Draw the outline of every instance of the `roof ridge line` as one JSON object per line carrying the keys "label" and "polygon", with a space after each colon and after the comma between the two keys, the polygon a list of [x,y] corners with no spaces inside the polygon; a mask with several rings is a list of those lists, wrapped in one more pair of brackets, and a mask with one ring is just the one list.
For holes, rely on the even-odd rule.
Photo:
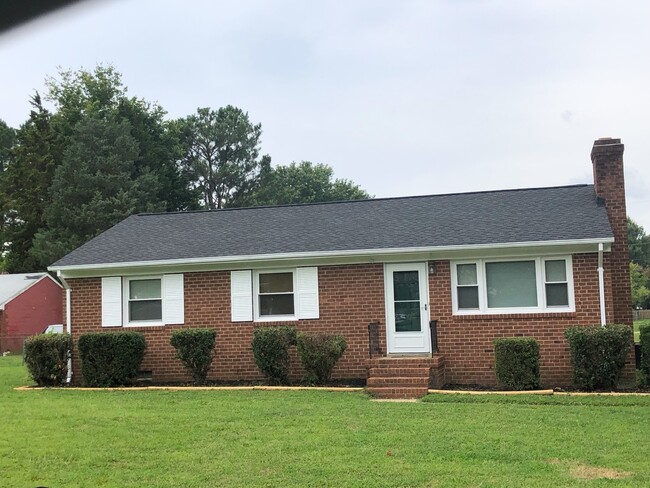
{"label": "roof ridge line", "polygon": [[214,209],[207,209],[161,212],[146,212],[134,214],[131,216],[142,217],[181,214],[210,213],[253,210],[261,209],[314,206],[321,205],[350,204],[371,202],[397,200],[405,200],[421,198],[428,198],[496,193],[545,190],[556,189],[585,187],[594,186],[587,183],[579,184],[539,187],[517,188],[493,190],[484,190],[465,192],[458,192],[435,194],[372,198],[353,200],[341,200],[322,202],[316,202],[274,205],[264,205],[248,207],[237,207]]}

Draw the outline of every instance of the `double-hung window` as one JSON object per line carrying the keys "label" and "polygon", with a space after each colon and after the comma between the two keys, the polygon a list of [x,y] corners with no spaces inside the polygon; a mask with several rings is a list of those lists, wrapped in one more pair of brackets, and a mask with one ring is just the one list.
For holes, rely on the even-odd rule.
{"label": "double-hung window", "polygon": [[283,316],[291,317],[295,316],[294,290],[294,271],[286,272],[261,272],[257,274],[258,282],[258,314],[260,318]]}
{"label": "double-hung window", "polygon": [[565,311],[574,311],[571,266],[571,257],[505,259],[501,260],[482,259],[452,263],[453,309],[456,314],[507,313],[523,313]]}
{"label": "double-hung window", "polygon": [[231,270],[231,322],[246,322],[250,321],[261,322],[284,321],[307,319],[319,319],[318,267],[298,267],[294,268],[259,270]]}
{"label": "double-hung window", "polygon": [[139,323],[161,323],[163,318],[162,293],[162,277],[149,277],[145,278],[126,278],[126,289],[127,302],[126,307],[126,323],[130,324]]}
{"label": "double-hung window", "polygon": [[114,327],[125,326],[130,327],[153,326],[161,326],[167,324],[185,324],[184,311],[184,274],[165,274],[151,276],[119,276],[103,277],[101,281],[101,307],[102,327]]}

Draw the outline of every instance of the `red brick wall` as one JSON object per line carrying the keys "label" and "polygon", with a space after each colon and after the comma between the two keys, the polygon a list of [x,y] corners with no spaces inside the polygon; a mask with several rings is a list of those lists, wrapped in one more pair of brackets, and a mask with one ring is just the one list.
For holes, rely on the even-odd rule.
{"label": "red brick wall", "polygon": [[[534,337],[540,342],[541,366],[541,381],[544,386],[570,386],[571,380],[570,353],[562,332],[568,327],[575,325],[594,325],[600,323],[600,314],[598,288],[597,255],[593,254],[573,255],[573,268],[576,312],[562,313],[472,315],[452,316],[450,263],[446,261],[436,262],[436,273],[429,277],[431,318],[438,320],[438,337],[439,353],[445,356],[445,379],[447,383],[466,384],[495,385],[493,343],[494,338],[520,336]],[[606,271],[606,309],[609,322],[613,316],[611,279]],[[626,375],[633,375],[633,363],[629,362]]]}
{"label": "red brick wall", "polygon": [[[319,267],[320,319],[258,324],[250,322],[230,323],[230,271],[185,273],[185,326],[127,328],[142,331],[146,336],[148,347],[142,369],[152,371],[154,382],[189,381],[189,377],[175,358],[169,342],[171,330],[178,327],[217,327],[217,352],[210,379],[226,381],[262,379],[254,363],[250,345],[254,327],[287,324],[295,326],[300,330],[343,334],[347,338],[348,348],[335,370],[333,379],[365,379],[368,354],[367,324],[378,321],[382,348],[386,351],[383,270],[382,264]],[[541,371],[543,384],[547,386],[569,385],[571,381],[569,353],[563,332],[567,326],[598,324],[599,318],[597,255],[590,254],[573,256],[576,313],[520,315],[452,316],[450,266],[448,261],[436,261],[437,272],[429,277],[431,318],[438,320],[439,351],[445,358],[447,383],[494,385],[492,340],[497,337],[522,335],[535,337],[540,341],[542,358]],[[119,330],[101,327],[101,280],[97,278],[68,280],[72,289],[72,327],[75,340],[81,332]],[[608,317],[612,317],[612,294],[609,273],[605,274]],[[299,380],[302,374],[296,355],[292,359],[292,380]],[[79,362],[75,354],[74,361],[75,381],[79,380]]]}
{"label": "red brick wall", "polygon": [[62,301],[62,288],[50,279],[46,277],[7,303],[2,314],[2,330],[0,334],[2,338],[2,351],[9,350],[13,351],[22,349],[24,338],[42,332],[49,325],[62,323],[63,316]]}
{"label": "red brick wall", "polygon": [[[319,267],[320,319],[287,322],[259,323],[248,322],[230,323],[230,271],[185,273],[185,326],[127,328],[145,333],[148,347],[141,370],[152,371],[154,382],[189,381],[189,377],[174,356],[174,351],[169,342],[172,329],[180,327],[217,327],[216,356],[209,379],[214,380],[256,380],[262,379],[255,365],[250,345],[254,327],[288,324],[297,327],[299,331],[337,333],[345,336],[348,344],[346,352],[335,368],[333,379],[366,379],[365,361],[368,356],[368,339],[367,324],[378,320],[382,325],[382,343],[385,351],[383,268],[382,264]],[[82,332],[121,330],[121,328],[101,328],[101,278],[68,279],[72,292],[72,328],[75,341]],[[293,380],[299,380],[302,375],[298,359],[293,355],[292,362]],[[78,356],[74,354],[74,380],[78,381],[80,377]]]}

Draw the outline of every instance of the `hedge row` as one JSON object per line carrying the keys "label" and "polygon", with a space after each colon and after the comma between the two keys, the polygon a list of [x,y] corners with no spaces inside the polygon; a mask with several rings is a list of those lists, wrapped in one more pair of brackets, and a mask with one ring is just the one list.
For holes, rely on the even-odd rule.
{"label": "hedge row", "polygon": [[283,385],[289,383],[289,348],[297,345],[297,351],[302,365],[306,372],[304,381],[310,384],[322,385],[329,381],[334,367],[343,354],[347,346],[344,337],[337,335],[297,333],[295,328],[287,326],[279,326],[275,327],[261,327],[254,330],[252,343],[252,347],[256,364],[269,383],[275,385]]}
{"label": "hedge row", "polygon": [[641,355],[640,360],[640,369],[644,378],[646,385],[650,382],[650,324],[640,327],[640,351]]}
{"label": "hedge row", "polygon": [[[81,365],[81,370],[84,386],[93,387],[105,387],[131,385],[136,380],[146,347],[145,335],[138,332],[121,331],[115,332],[84,333],[80,335],[77,344]],[[33,380],[40,386],[56,386],[65,384],[67,373],[67,365],[73,346],[73,342],[70,334],[42,334],[28,338],[25,343],[24,356],[28,371]],[[212,361],[216,335],[215,329],[185,329],[172,332],[171,343],[177,352],[177,357],[185,366],[197,384],[204,384]]]}
{"label": "hedge row", "polygon": [[[252,345],[255,362],[270,384],[287,384],[289,380],[289,348],[296,345],[300,360],[306,372],[305,381],[311,384],[323,384],[329,382],[334,366],[346,350],[346,341],[342,336],[318,334],[298,334],[293,326],[261,327],[254,331]],[[146,347],[145,335],[138,332],[121,331],[112,332],[85,333],[80,335],[77,345],[81,362],[81,370],[84,387],[105,387],[131,385],[136,380]],[[73,345],[70,335],[64,334],[34,336],[25,342],[25,360],[31,376],[41,386],[64,385],[67,373],[67,364]],[[176,356],[183,364],[197,384],[205,384],[214,356],[216,329],[179,329],[172,332],[170,343],[176,350]]]}
{"label": "hedge row", "polygon": [[606,326],[572,327],[565,330],[565,335],[570,347],[574,384],[577,388],[587,390],[608,389],[615,388],[619,380],[630,349],[633,344],[633,331],[631,326],[619,324],[611,324]]}
{"label": "hedge row", "polygon": [[[342,336],[321,334],[297,334],[296,329],[288,326],[256,328],[253,333],[252,348],[256,364],[271,385],[287,384],[289,380],[289,348],[296,346],[301,363],[306,372],[304,380],[311,384],[324,384],[329,381],[334,367],[346,349],[346,341]],[[629,325],[615,325],[570,327],[564,331],[570,347],[574,386],[585,390],[608,389],[616,387],[633,341],[633,332]],[[81,333],[78,344],[84,386],[104,387],[133,384],[137,376],[147,343],[142,332]],[[534,338],[514,337],[494,340],[495,372],[499,385],[514,390],[524,390],[538,388],[540,384],[540,346]],[[24,355],[28,371],[37,384],[43,386],[62,385],[66,380],[67,364],[73,344],[69,334],[42,334],[28,339],[25,344]],[[181,329],[173,331],[170,343],[176,350],[176,356],[184,365],[197,385],[205,383],[214,355],[216,333],[215,329]],[[650,378],[650,326],[640,328],[641,371],[646,378]]]}

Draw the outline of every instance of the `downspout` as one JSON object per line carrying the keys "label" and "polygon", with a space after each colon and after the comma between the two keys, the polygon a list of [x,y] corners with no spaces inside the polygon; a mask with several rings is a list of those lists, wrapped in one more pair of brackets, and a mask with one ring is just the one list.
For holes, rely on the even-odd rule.
{"label": "downspout", "polygon": [[[57,275],[62,283],[66,292],[66,333],[71,335],[71,289],[69,285],[66,281],[62,276],[61,271],[57,271]],[[72,375],[72,364],[71,351],[68,356],[67,364],[67,368],[66,383],[71,383]]]}
{"label": "downspout", "polygon": [[605,326],[606,322],[605,296],[604,285],[603,251],[604,249],[603,243],[598,243],[598,267],[599,289],[600,311],[600,318],[601,326]]}

